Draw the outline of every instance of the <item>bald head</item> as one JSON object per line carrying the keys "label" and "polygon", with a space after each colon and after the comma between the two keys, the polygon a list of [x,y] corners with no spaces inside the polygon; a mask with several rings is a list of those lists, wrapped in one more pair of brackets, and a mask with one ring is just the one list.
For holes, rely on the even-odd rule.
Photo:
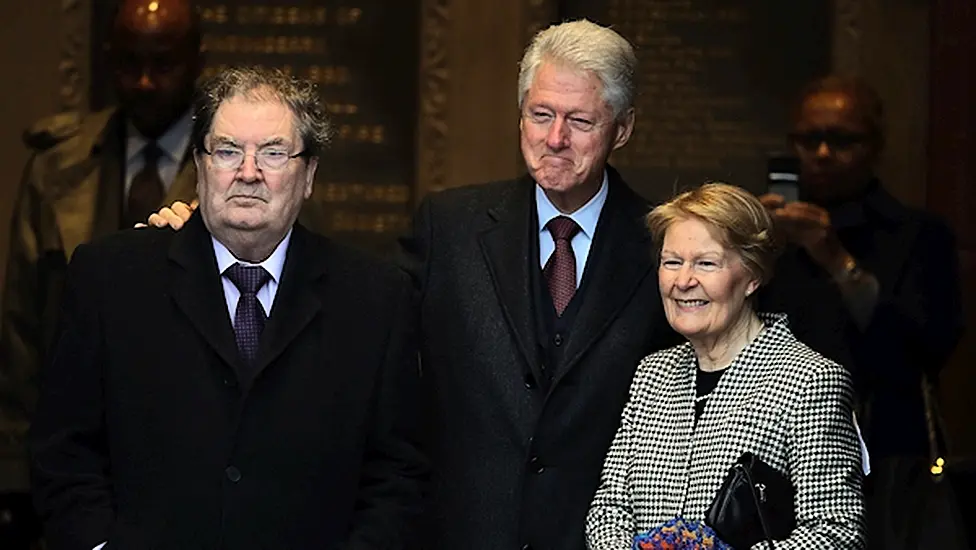
{"label": "bald head", "polygon": [[197,33],[196,16],[194,8],[189,0],[121,0],[114,23],[116,32],[129,33],[151,36],[173,35],[186,36],[192,33]]}
{"label": "bald head", "polygon": [[202,70],[203,62],[200,50],[201,38],[197,14],[191,0],[121,0],[115,17],[110,48],[115,71],[115,86],[122,108],[131,122],[144,137],[154,139],[163,134],[189,110],[196,81]]}

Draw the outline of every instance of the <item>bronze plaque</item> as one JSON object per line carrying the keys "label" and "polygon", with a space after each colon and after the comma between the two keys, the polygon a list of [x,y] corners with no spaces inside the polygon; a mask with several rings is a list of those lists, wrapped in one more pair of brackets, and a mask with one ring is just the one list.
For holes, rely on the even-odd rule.
{"label": "bronze plaque", "polygon": [[585,17],[611,26],[635,44],[639,59],[637,126],[630,143],[611,158],[631,185],[653,202],[665,200],[677,190],[692,187],[707,179],[725,180],[759,193],[765,188],[767,155],[785,150],[791,104],[805,82],[826,72],[830,63],[829,3],[821,0],[792,0],[786,3],[767,0],[564,0],[560,7],[563,18]]}

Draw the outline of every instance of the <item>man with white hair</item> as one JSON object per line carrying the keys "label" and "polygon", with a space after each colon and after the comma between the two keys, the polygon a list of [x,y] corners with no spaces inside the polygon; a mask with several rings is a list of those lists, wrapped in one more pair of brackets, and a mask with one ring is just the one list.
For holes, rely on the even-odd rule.
{"label": "man with white hair", "polygon": [[521,148],[529,173],[520,179],[454,189],[429,196],[419,208],[412,237],[403,241],[406,264],[422,294],[423,370],[434,419],[428,436],[433,478],[426,510],[424,549],[584,549],[583,524],[639,358],[676,341],[661,312],[654,259],[642,220],[649,207],[607,163],[610,153],[626,144],[634,128],[634,76],[636,60],[632,46],[616,32],[585,20],[552,26],[537,35],[524,53],[519,78]]}

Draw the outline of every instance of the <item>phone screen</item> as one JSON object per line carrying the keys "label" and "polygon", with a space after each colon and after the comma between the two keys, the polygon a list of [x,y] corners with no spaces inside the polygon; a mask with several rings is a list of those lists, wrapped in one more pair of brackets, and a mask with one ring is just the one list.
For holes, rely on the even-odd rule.
{"label": "phone screen", "polygon": [[769,156],[767,163],[767,192],[781,195],[787,203],[799,200],[799,159],[791,156],[777,156]]}

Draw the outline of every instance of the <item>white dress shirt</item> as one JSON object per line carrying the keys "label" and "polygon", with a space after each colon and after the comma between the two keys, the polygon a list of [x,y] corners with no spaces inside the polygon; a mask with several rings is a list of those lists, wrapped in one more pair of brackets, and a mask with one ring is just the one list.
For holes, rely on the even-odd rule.
{"label": "white dress shirt", "polygon": [[596,194],[584,205],[573,213],[563,214],[551,202],[541,187],[537,184],[535,194],[539,226],[539,238],[540,268],[544,268],[549,258],[555,250],[555,244],[551,235],[546,226],[550,220],[561,215],[571,218],[581,229],[570,241],[576,261],[576,287],[580,286],[584,270],[599,218],[608,194],[608,174],[604,171],[602,185]]}
{"label": "white dress shirt", "polygon": [[[162,153],[158,161],[158,169],[165,193],[169,191],[179,171],[190,144],[192,127],[192,114],[188,111],[162,135],[155,141]],[[125,167],[124,196],[127,201],[133,178],[142,168],[144,164],[143,148],[151,141],[142,136],[130,122],[127,126],[125,150]]]}
{"label": "white dress shirt", "polygon": [[257,291],[257,298],[269,318],[280,281],[292,231],[290,230],[267,259],[257,264],[239,260],[220,242],[212,236],[212,241],[223,288],[225,300],[230,318],[233,325],[238,301],[240,297],[240,292],[234,283],[224,274],[229,267],[236,263],[240,263],[246,266],[262,266],[271,276],[271,280]]}

